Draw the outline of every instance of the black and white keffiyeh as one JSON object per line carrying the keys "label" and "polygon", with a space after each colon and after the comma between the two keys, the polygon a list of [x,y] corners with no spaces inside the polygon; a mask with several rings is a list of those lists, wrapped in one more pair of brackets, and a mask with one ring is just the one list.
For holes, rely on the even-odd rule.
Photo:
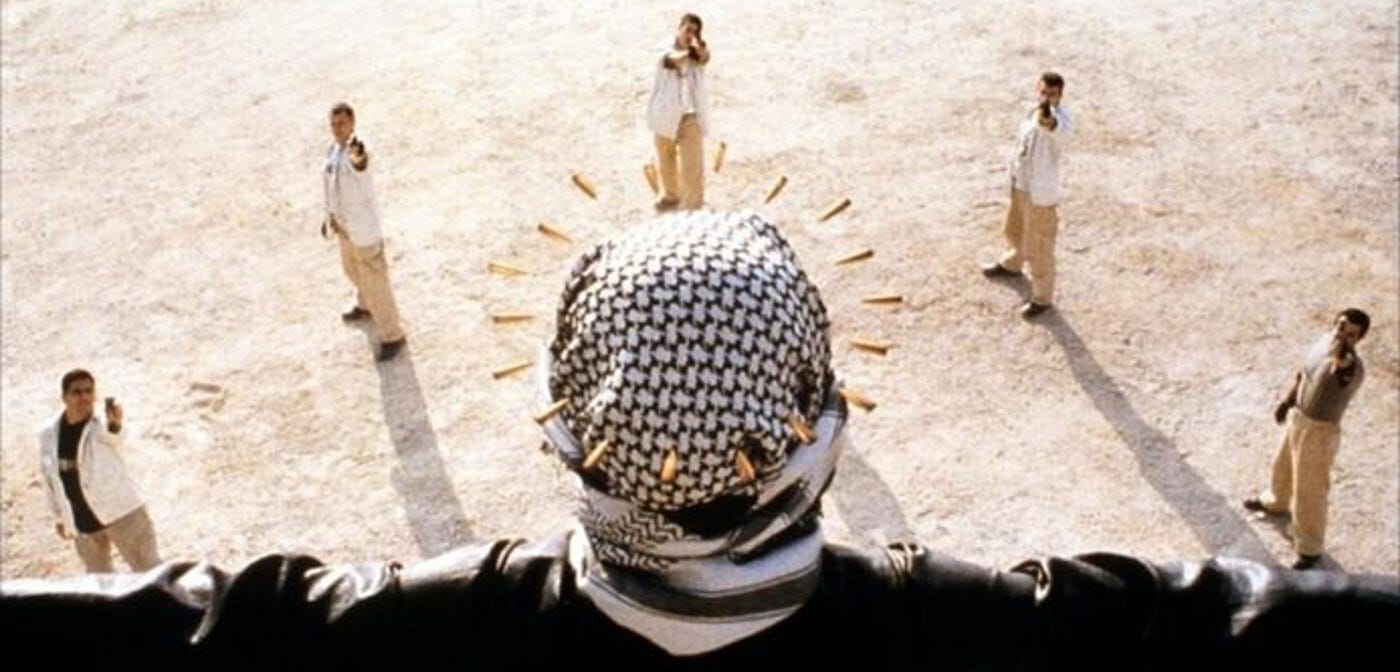
{"label": "black and white keffiyeh", "polygon": [[[835,469],[845,411],[830,364],[829,323],[823,302],[775,225],[755,214],[687,213],[643,223],[584,255],[572,271],[561,300],[555,337],[541,361],[540,390],[546,401],[568,399],[564,409],[543,425],[555,453],[582,478],[579,520],[585,534],[575,534],[570,556],[580,575],[580,590],[606,615],[677,655],[710,651],[769,627],[796,611],[816,588],[822,539],[818,502]],[[790,418],[795,414],[813,431],[808,443],[799,438]],[[608,445],[598,463],[584,469],[585,458],[603,441]],[[661,477],[667,461],[675,467],[669,479]]]}

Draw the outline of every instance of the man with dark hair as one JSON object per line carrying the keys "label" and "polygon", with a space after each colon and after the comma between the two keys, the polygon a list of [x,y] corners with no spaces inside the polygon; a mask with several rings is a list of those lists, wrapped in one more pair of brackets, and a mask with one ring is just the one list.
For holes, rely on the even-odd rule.
{"label": "man with dark hair", "polygon": [[1271,486],[1258,496],[1245,500],[1244,506],[1249,510],[1268,515],[1293,515],[1290,527],[1298,557],[1292,567],[1307,570],[1320,562],[1324,548],[1331,468],[1339,448],[1341,432],[1339,424],[1344,411],[1365,377],[1365,365],[1354,348],[1370,328],[1370,317],[1363,311],[1350,307],[1335,315],[1332,331],[1320,337],[1306,353],[1300,368],[1291,379],[1288,389],[1276,407],[1274,417],[1279,424],[1287,423],[1287,429],[1273,460]]}
{"label": "man with dark hair", "polygon": [[329,567],[304,556],[266,556],[232,575],[203,564],[169,564],[142,577],[121,577],[103,585],[19,580],[0,585],[0,629],[15,660],[46,651],[81,627],[85,646],[64,659],[96,657],[107,663],[157,658],[188,669],[419,669],[776,670],[1043,670],[1252,668],[1313,670],[1311,657],[1386,655],[1400,611],[1400,594],[1392,578],[1292,572],[1236,560],[1159,564],[1113,554],[1030,560],[1004,572],[982,568],[911,543],[861,550],[825,542],[820,500],[837,471],[847,410],[832,361],[827,308],[776,225],[755,214],[688,213],[641,224],[583,254],[565,282],[552,341],[540,357],[538,414],[550,454],[578,477],[576,527],[538,545],[512,540],[476,543],[411,567],[390,563]]}
{"label": "man with dark hair", "polygon": [[333,231],[338,239],[343,270],[356,289],[355,305],[341,317],[347,323],[371,319],[381,345],[375,359],[382,362],[394,358],[406,345],[406,337],[400,323],[397,305],[390,286],[382,233],[367,152],[363,142],[355,134],[355,116],[353,108],[343,102],[331,107],[329,118],[333,141],[329,148],[324,172],[325,214],[322,232]]}
{"label": "man with dark hair", "polygon": [[109,397],[104,420],[95,414],[95,378],[85,369],[75,369],[65,374],[60,382],[65,410],[57,419],[42,426],[38,432],[40,464],[55,522],[55,532],[63,539],[72,540],[78,554],[88,572],[105,573],[113,571],[111,552],[113,545],[132,568],[139,571],[152,567],[160,562],[152,523],[118,451],[122,443],[124,414],[121,406]]}
{"label": "man with dark hair", "polygon": [[1029,266],[1033,297],[1020,309],[1023,317],[1032,318],[1052,308],[1056,276],[1055,245],[1058,230],[1059,166],[1061,155],[1072,134],[1072,119],[1061,103],[1065,82],[1058,73],[1045,72],[1037,82],[1037,94],[1040,100],[1021,123],[1009,165],[1011,193],[1003,231],[1008,247],[998,261],[983,265],[982,273],[989,278],[1022,276],[1022,265]]}

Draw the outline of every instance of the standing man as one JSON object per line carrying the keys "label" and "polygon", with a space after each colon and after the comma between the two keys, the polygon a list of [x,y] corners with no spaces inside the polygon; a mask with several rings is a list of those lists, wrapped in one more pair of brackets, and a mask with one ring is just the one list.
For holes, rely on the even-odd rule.
{"label": "standing man", "polygon": [[75,369],[64,375],[61,384],[64,412],[53,422],[48,423],[39,430],[40,464],[51,508],[55,517],[55,529],[60,538],[72,541],[88,572],[109,573],[114,571],[111,554],[113,544],[133,570],[142,571],[160,563],[153,524],[118,452],[122,441],[123,409],[109,396],[104,420],[94,414],[95,379],[87,370]]}
{"label": "standing man", "polygon": [[1298,556],[1293,569],[1308,569],[1317,564],[1323,554],[1331,470],[1339,445],[1341,433],[1339,423],[1344,411],[1365,377],[1364,363],[1354,349],[1369,329],[1370,317],[1360,309],[1350,308],[1337,313],[1332,332],[1319,338],[1305,356],[1300,370],[1295,373],[1287,392],[1275,410],[1275,420],[1280,424],[1287,422],[1287,430],[1273,461],[1271,486],[1259,496],[1244,500],[1245,509],[1272,515],[1292,514],[1293,520],[1290,526]]}
{"label": "standing man", "polygon": [[1055,277],[1055,241],[1058,229],[1059,167],[1061,154],[1072,133],[1072,123],[1069,113],[1061,104],[1064,87],[1064,79],[1055,72],[1045,72],[1036,86],[1040,104],[1031,110],[1018,129],[1017,141],[1010,159],[1011,197],[1004,227],[1008,248],[998,262],[983,265],[982,272],[988,278],[1020,276],[1023,264],[1029,266],[1033,298],[1019,309],[1023,317],[1032,318],[1052,308]]}
{"label": "standing man", "polygon": [[381,345],[375,360],[382,362],[394,358],[406,345],[406,337],[401,327],[396,303],[390,287],[383,240],[367,152],[363,143],[355,134],[355,114],[350,105],[342,102],[332,107],[329,114],[330,128],[334,141],[330,146],[324,172],[324,183],[326,218],[322,227],[323,237],[328,227],[338,238],[344,271],[356,289],[356,304],[341,316],[347,324],[371,318]]}
{"label": "standing man", "polygon": [[709,131],[708,98],[705,83],[705,65],[710,61],[710,53],[702,35],[703,21],[695,14],[686,14],[681,18],[675,40],[664,52],[659,62],[647,116],[648,125],[654,134],[662,192],[654,205],[658,211],[699,209],[704,201],[704,171],[703,138]]}

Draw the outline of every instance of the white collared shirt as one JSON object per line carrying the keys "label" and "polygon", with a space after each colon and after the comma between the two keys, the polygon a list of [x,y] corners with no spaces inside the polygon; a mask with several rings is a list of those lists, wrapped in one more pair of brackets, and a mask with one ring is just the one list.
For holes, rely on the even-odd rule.
{"label": "white collared shirt", "polygon": [[1051,109],[1057,123],[1055,130],[1049,130],[1040,126],[1036,119],[1037,113],[1034,109],[1020,124],[1009,164],[1013,188],[1028,192],[1033,205],[1048,206],[1056,205],[1060,198],[1060,183],[1059,166],[1062,150],[1068,143],[1073,132],[1072,119],[1067,109],[1062,106]]}
{"label": "white collared shirt", "polygon": [[366,166],[364,170],[356,170],[347,155],[346,148],[336,143],[332,143],[327,153],[327,159],[323,171],[326,213],[333,216],[354,244],[361,247],[377,244],[382,238],[382,234],[370,166]]}

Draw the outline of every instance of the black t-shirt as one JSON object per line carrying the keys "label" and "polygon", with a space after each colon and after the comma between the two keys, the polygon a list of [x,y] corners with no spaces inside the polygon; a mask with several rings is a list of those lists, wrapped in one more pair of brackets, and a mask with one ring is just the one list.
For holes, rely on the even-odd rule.
{"label": "black t-shirt", "polygon": [[[83,495],[77,463],[79,443],[87,420],[74,424],[69,424],[64,417],[59,419],[58,456],[60,462],[59,473],[65,493],[72,509],[77,532],[82,533],[92,533],[100,531],[104,526],[98,519]],[[67,461],[74,466],[69,469],[63,468],[63,461]]]}

